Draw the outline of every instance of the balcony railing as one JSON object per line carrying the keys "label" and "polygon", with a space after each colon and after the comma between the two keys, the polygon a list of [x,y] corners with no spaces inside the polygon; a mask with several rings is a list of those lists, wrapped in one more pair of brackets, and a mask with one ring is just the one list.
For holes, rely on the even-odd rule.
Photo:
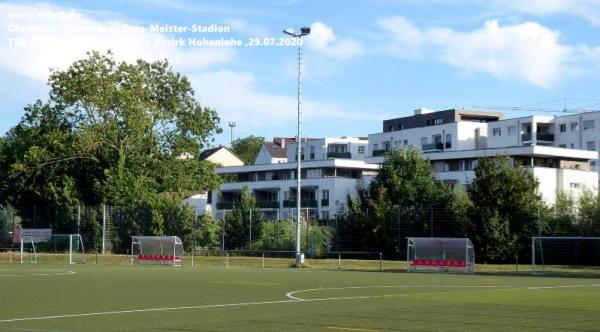
{"label": "balcony railing", "polygon": [[[554,134],[544,133],[537,133],[536,135],[536,139],[539,141],[554,141]],[[530,133],[525,133],[527,134],[522,134],[522,141],[531,141],[532,139],[532,134]]]}
{"label": "balcony railing", "polygon": [[544,133],[538,133],[537,136],[537,140],[542,141],[554,141],[554,134]]}
{"label": "balcony railing", "polygon": [[279,202],[277,201],[258,201],[257,200],[256,205],[258,208],[270,208],[275,209],[280,207]]}
{"label": "balcony railing", "polygon": [[443,143],[439,142],[440,143],[422,144],[422,151],[442,150],[443,150]]}
{"label": "balcony railing", "polygon": [[[317,206],[317,200],[307,200],[303,199],[302,201],[301,199],[301,207],[304,208],[316,208]],[[292,208],[296,207],[297,205],[296,201],[294,200],[284,200],[283,203],[283,207]]]}
{"label": "balcony railing", "polygon": [[321,206],[329,206],[329,199],[322,199],[321,202]]}
{"label": "balcony railing", "polygon": [[372,154],[373,157],[379,156],[383,156],[387,151],[388,150],[374,150]]}
{"label": "balcony railing", "polygon": [[328,158],[351,158],[352,156],[350,152],[328,152],[327,155]]}
{"label": "balcony railing", "polygon": [[217,204],[217,209],[220,210],[230,210],[234,207],[232,206],[238,202],[224,201],[218,201]]}

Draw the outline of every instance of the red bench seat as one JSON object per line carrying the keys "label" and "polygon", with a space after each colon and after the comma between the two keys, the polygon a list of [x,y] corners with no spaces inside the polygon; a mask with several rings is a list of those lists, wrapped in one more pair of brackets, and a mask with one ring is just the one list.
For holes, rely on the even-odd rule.
{"label": "red bench seat", "polygon": [[467,266],[465,261],[451,260],[414,260],[409,264],[412,266],[416,266],[437,267],[463,267]]}
{"label": "red bench seat", "polygon": [[181,260],[181,256],[165,255],[138,255],[138,260],[149,261],[166,261]]}

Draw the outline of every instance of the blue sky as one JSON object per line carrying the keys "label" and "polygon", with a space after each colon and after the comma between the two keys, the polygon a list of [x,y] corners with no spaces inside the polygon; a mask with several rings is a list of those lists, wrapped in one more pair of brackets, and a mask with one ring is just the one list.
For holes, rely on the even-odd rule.
{"label": "blue sky", "polygon": [[[189,46],[189,38],[239,39],[245,44],[252,38],[282,38],[282,28],[312,26],[312,34],[304,42],[305,61],[303,134],[312,137],[353,135],[362,136],[381,131],[381,119],[411,115],[413,109],[424,107],[436,110],[480,106],[521,106],[551,109],[569,108],[600,109],[600,0],[544,0],[522,1],[500,0],[481,1],[435,0],[298,1],[290,0],[248,1],[219,1],[153,0],[105,1],[0,2],[0,99],[0,133],[4,133],[19,121],[24,106],[39,98],[46,99],[48,68],[64,68],[91,49],[113,51],[116,58],[126,61],[142,58],[150,60],[167,58],[175,69],[189,77],[202,104],[217,109],[225,132],[216,138],[216,144],[228,144],[229,138],[228,121],[237,121],[234,136],[259,135],[269,139],[274,136],[295,136],[296,48],[287,46],[239,47]],[[161,33],[148,31],[151,24],[185,26],[213,24],[230,28],[228,33]],[[185,40],[184,46],[164,46],[172,38]],[[143,27],[147,31],[126,31],[125,26]],[[523,112],[506,112],[507,116],[522,116]],[[65,32],[65,25],[78,30]],[[113,27],[116,32],[105,32],[106,27]]]}

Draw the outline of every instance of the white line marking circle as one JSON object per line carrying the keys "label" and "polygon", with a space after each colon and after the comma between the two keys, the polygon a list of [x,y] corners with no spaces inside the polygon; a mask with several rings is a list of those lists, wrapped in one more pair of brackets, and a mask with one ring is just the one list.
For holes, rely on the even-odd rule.
{"label": "white line marking circle", "polygon": [[300,301],[305,301],[305,299],[295,296],[295,294],[314,291],[327,290],[334,290],[357,289],[380,288],[477,288],[475,289],[482,288],[484,289],[489,288],[496,288],[509,287],[511,286],[491,285],[483,285],[479,286],[475,285],[391,285],[386,285],[382,286],[359,286],[337,287],[330,287],[326,288],[322,287],[309,289],[297,290],[286,293],[286,297],[292,299]]}

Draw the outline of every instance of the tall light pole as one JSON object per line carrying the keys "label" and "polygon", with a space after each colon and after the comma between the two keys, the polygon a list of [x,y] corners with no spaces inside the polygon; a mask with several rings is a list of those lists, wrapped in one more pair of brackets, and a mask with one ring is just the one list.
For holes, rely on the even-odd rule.
{"label": "tall light pole", "polygon": [[230,121],[228,124],[230,128],[230,145],[232,144],[233,140],[233,129],[236,125],[236,122],[234,121]]}
{"label": "tall light pole", "polygon": [[301,218],[301,147],[302,143],[301,136],[301,109],[300,111],[302,88],[302,73],[301,69],[302,61],[302,40],[301,38],[310,34],[310,27],[302,27],[299,34],[292,29],[288,28],[283,31],[284,33],[293,37],[298,38],[298,65],[297,88],[297,168],[297,188],[296,201],[297,205],[296,216],[297,223],[296,228],[296,267],[301,267],[303,260],[303,255],[301,252],[301,224],[300,226]]}

